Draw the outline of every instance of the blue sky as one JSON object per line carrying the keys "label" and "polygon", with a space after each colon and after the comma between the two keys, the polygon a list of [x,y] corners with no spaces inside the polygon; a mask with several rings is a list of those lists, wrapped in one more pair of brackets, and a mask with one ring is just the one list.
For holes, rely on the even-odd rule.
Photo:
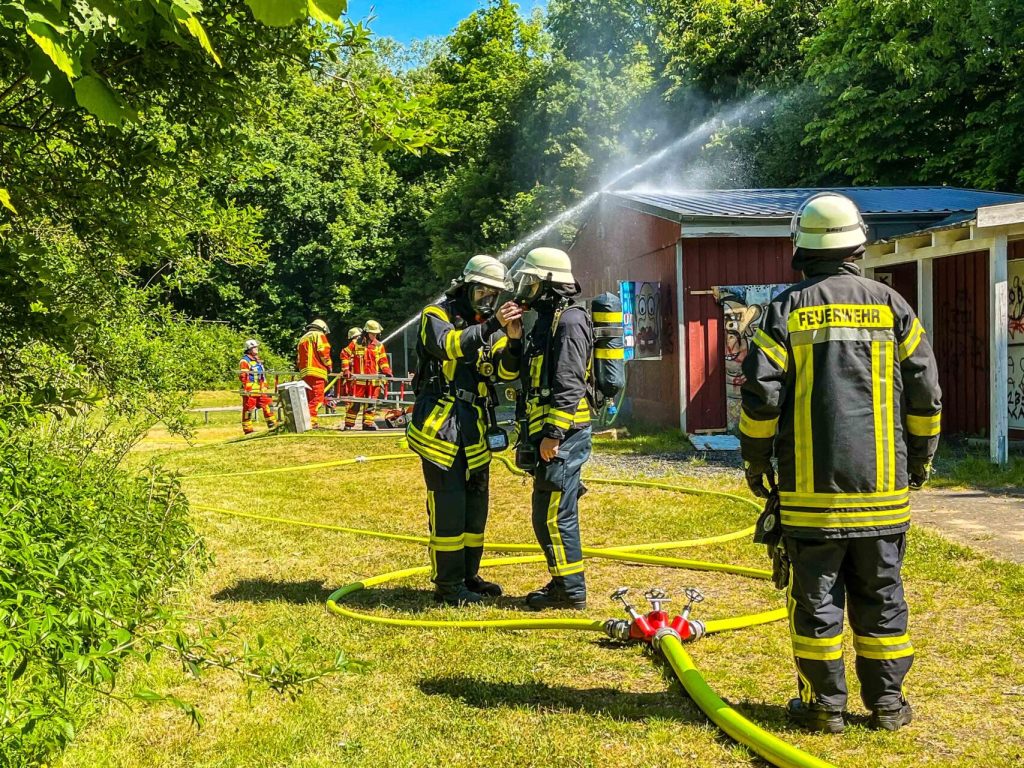
{"label": "blue sky", "polygon": [[[412,40],[432,36],[443,36],[450,32],[460,21],[482,5],[484,0],[350,0],[348,14],[351,21],[364,20],[373,8],[377,20],[370,25],[375,34],[394,38],[406,43]],[[540,7],[545,4],[544,0],[518,0],[523,13],[527,13],[534,7]]]}

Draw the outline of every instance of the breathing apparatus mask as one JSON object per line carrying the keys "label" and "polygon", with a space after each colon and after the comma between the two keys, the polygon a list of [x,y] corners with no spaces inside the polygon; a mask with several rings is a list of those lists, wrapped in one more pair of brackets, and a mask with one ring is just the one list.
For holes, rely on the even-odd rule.
{"label": "breathing apparatus mask", "polygon": [[538,276],[531,274],[520,274],[517,284],[514,301],[522,306],[528,307],[540,297],[543,289],[543,280]]}
{"label": "breathing apparatus mask", "polygon": [[499,289],[489,286],[476,283],[470,283],[466,286],[471,306],[476,313],[484,318],[489,318],[494,315],[497,309],[498,300],[500,293]]}

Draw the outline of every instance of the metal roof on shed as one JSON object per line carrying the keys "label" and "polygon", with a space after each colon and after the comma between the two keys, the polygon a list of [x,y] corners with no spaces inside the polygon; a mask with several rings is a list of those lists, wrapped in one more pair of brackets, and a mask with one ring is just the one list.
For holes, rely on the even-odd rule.
{"label": "metal roof on shed", "polygon": [[947,216],[962,212],[975,212],[979,207],[1024,201],[1024,195],[947,187],[852,187],[848,188],[807,188],[688,190],[668,191],[650,190],[616,191],[607,194],[620,200],[628,207],[634,207],[649,213],[681,221],[720,219],[790,219],[804,201],[818,192],[833,191],[851,197],[866,217],[896,215]]}

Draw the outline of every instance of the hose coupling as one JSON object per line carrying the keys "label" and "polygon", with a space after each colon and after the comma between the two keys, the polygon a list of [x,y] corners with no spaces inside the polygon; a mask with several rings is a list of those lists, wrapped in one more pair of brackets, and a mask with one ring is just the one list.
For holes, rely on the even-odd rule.
{"label": "hose coupling", "polygon": [[631,622],[623,619],[609,619],[603,624],[604,632],[612,639],[622,642],[629,642],[631,639],[630,634]]}
{"label": "hose coupling", "polygon": [[665,637],[674,637],[677,641],[682,642],[682,639],[680,635],[676,630],[669,626],[665,626],[658,629],[655,633],[652,642],[655,648],[660,650],[660,644]]}
{"label": "hose coupling", "polygon": [[706,628],[704,622],[697,620],[688,620],[688,624],[690,632],[687,640],[691,642],[699,640],[706,634]]}

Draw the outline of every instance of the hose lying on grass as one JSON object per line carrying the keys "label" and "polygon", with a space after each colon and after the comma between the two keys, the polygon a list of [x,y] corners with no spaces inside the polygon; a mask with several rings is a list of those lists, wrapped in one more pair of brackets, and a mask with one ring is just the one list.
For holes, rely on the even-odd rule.
{"label": "hose lying on grass", "polygon": [[[770,734],[727,705],[710,687],[677,637],[663,637],[656,645],[691,698],[710,719],[731,737],[774,765],[786,768],[835,768],[828,763]],[[419,566],[382,574],[343,586],[330,595],[326,603],[329,611],[343,617],[383,625],[402,627],[528,630],[571,630],[604,632],[606,621],[564,618],[492,620],[434,620],[385,617],[346,608],[341,600],[361,590],[410,577],[429,574],[430,566]],[[739,531],[705,538],[667,542],[633,544],[604,548],[583,548],[584,557],[677,568],[720,572],[760,579],[772,578],[769,571],[741,566],[642,553],[721,543],[752,536],[752,526]],[[224,515],[270,523],[330,530],[355,535],[427,545],[428,537],[353,528],[236,511],[195,503],[192,508]],[[257,470],[186,476],[192,480],[284,473],[418,458],[414,453],[380,455]],[[657,489],[693,495],[728,499],[760,511],[757,502],[734,494],[650,481],[586,477],[588,483]],[[768,623],[786,618],[786,608],[706,622],[705,632],[721,632]],[[502,567],[526,563],[545,562],[542,553],[485,559],[480,567]],[[485,549],[492,552],[511,553],[537,553],[538,544],[507,544],[486,542]],[[525,475],[507,458],[496,454],[496,458],[513,474]]]}

